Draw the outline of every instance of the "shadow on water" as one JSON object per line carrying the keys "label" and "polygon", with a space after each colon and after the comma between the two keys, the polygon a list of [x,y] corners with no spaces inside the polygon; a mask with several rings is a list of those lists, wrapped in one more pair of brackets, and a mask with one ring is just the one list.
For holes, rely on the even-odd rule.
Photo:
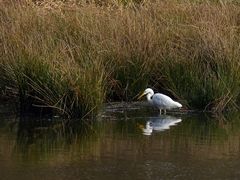
{"label": "shadow on water", "polygon": [[[109,108],[94,121],[87,120],[83,121],[76,120],[70,121],[66,121],[58,117],[53,118],[39,119],[31,117],[26,117],[20,120],[9,113],[1,113],[0,126],[0,163],[1,175],[3,179],[63,179],[109,179],[142,179],[170,179],[178,177],[177,179],[230,178],[234,178],[239,177],[240,160],[240,113],[226,115],[225,117],[212,117],[206,114],[198,115],[177,114],[176,112],[171,112],[167,115],[158,115],[155,110],[135,107],[133,108],[127,106],[127,108]],[[143,129],[150,129],[148,135],[144,134]]]}

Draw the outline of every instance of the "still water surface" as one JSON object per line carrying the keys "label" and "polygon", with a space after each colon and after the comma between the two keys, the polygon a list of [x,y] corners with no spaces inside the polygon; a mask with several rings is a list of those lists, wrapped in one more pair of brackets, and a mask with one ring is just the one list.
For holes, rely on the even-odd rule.
{"label": "still water surface", "polygon": [[225,117],[211,117],[208,115],[188,115],[184,114],[170,113],[166,116],[160,116],[157,111],[151,109],[141,108],[134,105],[123,105],[123,108],[116,105],[111,105],[106,108],[104,113],[93,122],[89,121],[83,122],[76,121],[69,123],[64,123],[61,119],[57,117],[51,119],[29,118],[25,118],[19,123],[19,118],[9,111],[4,110],[0,111],[0,179],[6,180],[49,179],[53,180],[70,179],[147,179],[236,179],[240,178],[240,113],[232,114]]}

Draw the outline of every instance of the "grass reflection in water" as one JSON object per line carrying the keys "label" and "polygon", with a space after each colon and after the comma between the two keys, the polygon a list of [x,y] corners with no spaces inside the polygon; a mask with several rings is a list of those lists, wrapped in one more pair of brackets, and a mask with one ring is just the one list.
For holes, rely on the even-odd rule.
{"label": "grass reflection in water", "polygon": [[[44,172],[44,177],[53,170],[60,168],[61,171],[59,175],[52,173],[51,178],[56,179],[64,175],[68,178],[89,177],[97,177],[101,179],[113,177],[117,174],[125,172],[124,178],[133,178],[133,171],[135,178],[145,175],[150,172],[149,168],[155,171],[149,175],[149,179],[160,177],[171,178],[178,175],[185,177],[230,177],[230,171],[233,178],[237,173],[238,161],[233,159],[239,159],[240,135],[240,114],[233,114],[222,117],[213,118],[206,115],[168,115],[169,119],[181,119],[181,121],[174,125],[163,131],[153,130],[150,136],[144,136],[139,125],[145,126],[147,122],[151,121],[155,123],[159,121],[159,116],[153,116],[149,117],[149,113],[138,110],[131,110],[131,112],[122,111],[108,113],[108,116],[99,117],[98,121],[75,121],[64,123],[61,119],[41,120],[25,119],[17,123],[6,117],[1,119],[0,128],[0,168],[4,170],[3,177],[7,178],[15,179],[28,176],[36,176]],[[228,171],[223,172],[223,168],[229,165]],[[25,167],[32,169],[27,174]],[[11,176],[6,172],[11,171],[15,172]],[[219,174],[208,174],[214,171]],[[108,171],[108,174],[104,175],[103,171]]]}

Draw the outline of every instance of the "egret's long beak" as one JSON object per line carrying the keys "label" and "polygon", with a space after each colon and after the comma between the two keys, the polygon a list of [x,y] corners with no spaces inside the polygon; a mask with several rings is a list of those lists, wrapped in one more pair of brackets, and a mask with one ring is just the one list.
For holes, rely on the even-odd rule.
{"label": "egret's long beak", "polygon": [[136,99],[138,100],[144,96],[145,95],[144,92]]}

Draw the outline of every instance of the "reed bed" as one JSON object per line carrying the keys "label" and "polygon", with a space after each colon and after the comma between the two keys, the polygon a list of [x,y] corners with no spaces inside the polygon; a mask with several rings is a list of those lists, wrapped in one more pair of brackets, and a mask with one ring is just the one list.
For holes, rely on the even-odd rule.
{"label": "reed bed", "polygon": [[238,109],[239,102],[240,72],[240,7],[237,1],[179,1],[175,0],[165,1],[87,1],[52,1],[37,1],[1,2],[0,11],[0,73],[1,91],[3,95],[13,97],[18,100],[23,111],[28,111],[29,107],[50,108],[70,117],[77,116],[82,117],[86,115],[96,115],[104,102],[111,100],[132,100],[137,93],[148,86],[165,93],[178,100],[191,109],[211,110],[217,112],[233,109]]}

